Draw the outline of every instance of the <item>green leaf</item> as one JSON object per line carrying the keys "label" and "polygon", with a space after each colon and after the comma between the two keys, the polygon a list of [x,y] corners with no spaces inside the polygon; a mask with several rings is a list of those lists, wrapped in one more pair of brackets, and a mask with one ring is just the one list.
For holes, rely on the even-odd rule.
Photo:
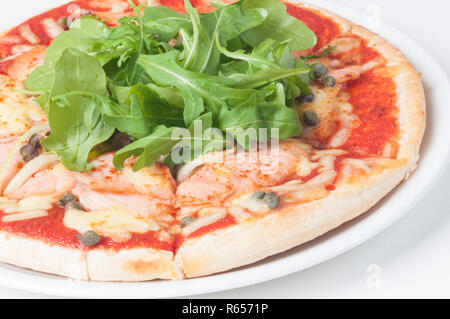
{"label": "green leaf", "polygon": [[236,106],[244,102],[257,92],[253,90],[244,90],[231,88],[224,85],[225,80],[220,78],[196,72],[186,70],[177,64],[176,60],[179,53],[174,51],[168,53],[150,56],[142,55],[137,62],[142,66],[157,85],[164,87],[176,87],[182,94],[184,101],[184,117],[186,127],[189,127],[193,121],[201,115],[206,109],[212,113],[214,118],[218,116],[223,108]]}
{"label": "green leaf", "polygon": [[51,135],[42,141],[43,147],[48,151],[54,151],[60,157],[63,164],[69,169],[75,171],[83,171],[91,169],[91,165],[87,163],[88,156],[93,147],[107,140],[114,133],[114,128],[109,126],[103,121],[96,95],[101,96],[107,95],[105,74],[99,62],[95,59],[75,49],[66,49],[55,66],[54,85],[50,92],[48,113]]}
{"label": "green leaf", "polygon": [[230,40],[237,37],[243,32],[261,24],[267,16],[267,12],[263,9],[253,9],[243,12],[239,4],[230,5],[200,16],[194,8],[190,5],[189,1],[185,0],[187,8],[187,11],[190,15],[192,20],[194,33],[192,41],[192,46],[188,52],[184,62],[184,67],[190,70],[210,74],[216,74],[220,63],[220,52],[217,47],[217,43],[224,45]]}
{"label": "green leaf", "polygon": [[179,141],[178,139],[172,139],[172,134],[176,128],[168,128],[164,126],[158,126],[151,135],[136,141],[116,152],[114,156],[113,163],[118,170],[122,170],[124,165],[125,160],[132,156],[136,156],[139,157],[135,163],[134,170],[137,171],[147,166],[151,166],[161,155],[168,154]]}
{"label": "green leaf", "polygon": [[304,67],[294,69],[268,68],[262,69],[256,73],[250,74],[232,74],[229,78],[235,81],[232,87],[249,88],[247,89],[258,88],[264,86],[272,82],[287,78],[301,74],[309,74],[311,68]]}
{"label": "green leaf", "polygon": [[[222,132],[217,139],[207,133],[212,127],[212,117],[211,113],[206,113],[197,119],[189,128],[159,126],[148,136],[136,141],[116,152],[113,161],[114,165],[118,170],[122,170],[126,160],[132,156],[138,157],[132,170],[137,171],[147,166],[150,166],[162,156],[167,156],[165,162],[171,165],[179,165],[185,162],[173,161],[178,149],[181,153],[180,157],[185,158],[189,161],[194,157],[206,152],[213,151],[217,149],[223,149],[225,144]],[[201,128],[200,132],[196,132],[197,128]],[[183,150],[188,153],[183,154]]]}
{"label": "green leaf", "polygon": [[158,35],[157,39],[161,41],[168,42],[173,39],[177,36],[181,29],[183,29],[189,32],[192,32],[192,26],[191,19],[187,15],[179,13],[167,7],[161,6],[150,6],[145,9],[144,14],[143,24],[147,33],[157,34]]}
{"label": "green leaf", "polygon": [[25,83],[27,89],[32,90],[42,90],[47,91],[52,88],[54,76],[54,69],[57,62],[63,53],[68,48],[73,48],[83,52],[88,52],[93,46],[97,42],[107,38],[110,32],[106,25],[96,19],[89,17],[84,17],[73,22],[70,30],[59,35],[52,43],[47,50],[44,64],[33,71],[27,79]]}
{"label": "green leaf", "polygon": [[[277,137],[282,139],[300,135],[301,131],[301,125],[298,119],[296,111],[285,106],[284,88],[280,83],[277,86],[277,96],[273,101],[263,103],[256,105],[243,105],[222,114],[218,120],[218,127],[235,137],[239,143],[244,143],[241,141],[248,129],[253,129],[257,140],[264,138],[269,138]],[[272,129],[277,129],[277,136],[272,136]],[[266,129],[266,134],[261,136],[260,129]],[[244,141],[246,149],[248,147],[247,141]]]}
{"label": "green leaf", "polygon": [[305,50],[313,47],[317,41],[315,34],[301,21],[291,16],[287,12],[286,5],[277,0],[242,0],[242,7],[244,11],[257,8],[261,8],[266,10],[268,15],[264,22],[260,25],[245,32],[240,36],[254,48],[268,38],[276,40],[279,43],[286,41],[290,41],[288,46],[293,50]]}
{"label": "green leaf", "polygon": [[[92,17],[83,18],[73,23],[71,29],[57,37],[48,50],[44,65],[36,69],[27,80],[28,93],[40,96],[37,100],[48,114],[52,134],[41,143],[47,150],[57,152],[66,168],[77,171],[90,170],[89,160],[110,148],[106,142],[116,130],[127,133],[136,141],[115,153],[114,164],[121,170],[125,160],[136,155],[135,171],[148,166],[165,156],[165,162],[175,166],[181,163],[170,156],[179,151],[183,154],[182,162],[188,162],[202,153],[225,148],[224,133],[229,132],[239,139],[240,133],[252,129],[256,130],[255,140],[271,138],[271,129],[278,129],[280,138],[298,136],[302,130],[295,111],[289,108],[300,94],[309,92],[310,68],[306,63],[308,58],[295,60],[291,51],[312,47],[316,41],[314,34],[301,22],[288,15],[283,4],[275,0],[242,0],[230,5],[213,2],[218,10],[201,15],[185,0],[186,14],[181,14],[162,6],[146,8],[142,16],[142,7],[128,0],[136,15],[121,18],[119,27],[109,28]],[[267,129],[269,134],[260,134],[259,129]],[[247,141],[237,141],[247,147]]]}
{"label": "green leaf", "polygon": [[154,90],[150,87],[138,84],[128,90],[128,96],[123,103],[110,103],[104,104],[106,108],[103,112],[103,116],[106,123],[122,132],[125,132],[138,139],[149,135],[155,127],[160,125],[171,126],[181,126],[184,124],[183,117],[183,109],[170,104],[164,99]]}

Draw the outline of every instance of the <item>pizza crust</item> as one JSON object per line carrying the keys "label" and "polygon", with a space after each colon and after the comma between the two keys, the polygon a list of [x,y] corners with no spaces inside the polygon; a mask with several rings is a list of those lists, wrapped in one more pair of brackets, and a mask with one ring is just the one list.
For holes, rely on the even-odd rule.
{"label": "pizza crust", "polygon": [[38,271],[81,280],[106,281],[146,281],[156,279],[164,279],[179,280],[184,278],[181,268],[175,263],[172,252],[147,248],[141,248],[127,249],[118,251],[97,249],[88,251],[63,247],[58,245],[50,244],[40,240],[28,238],[7,232],[0,231],[0,262]]}
{"label": "pizza crust", "polygon": [[90,280],[99,281],[146,281],[156,279],[165,279],[180,280],[184,278],[181,268],[174,260],[172,252],[158,250],[147,248],[130,249],[117,251],[109,250],[96,250],[90,251],[87,255],[87,263]]}
{"label": "pizza crust", "polygon": [[88,270],[84,252],[82,251],[45,243],[39,240],[24,237],[2,231],[0,233],[0,261],[6,263],[21,267],[72,278],[83,280],[89,280]]}

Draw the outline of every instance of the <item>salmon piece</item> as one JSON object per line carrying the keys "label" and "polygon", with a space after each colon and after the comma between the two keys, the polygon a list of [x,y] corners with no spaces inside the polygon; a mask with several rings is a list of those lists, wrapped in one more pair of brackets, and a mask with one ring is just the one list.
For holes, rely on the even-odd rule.
{"label": "salmon piece", "polygon": [[173,203],[175,199],[175,183],[168,168],[157,164],[152,167],[145,168],[138,172],[132,172],[131,167],[127,167],[124,171],[120,172],[115,169],[112,162],[113,154],[109,153],[101,156],[92,162],[94,168],[90,171],[81,173],[69,171],[61,164],[37,173],[17,189],[8,194],[9,198],[20,199],[30,196],[38,196],[51,195],[56,201],[65,193],[72,193],[77,196],[82,206],[90,211],[101,210],[112,208],[121,208],[140,217],[158,216],[162,214],[168,214],[173,212]]}
{"label": "salmon piece", "polygon": [[14,59],[12,63],[9,67],[7,73],[13,79],[20,82],[24,82],[32,72],[36,68],[44,63],[45,59],[45,54],[48,47],[39,45],[34,47],[30,50],[20,55]]}
{"label": "salmon piece", "polygon": [[346,68],[336,69],[330,70],[329,74],[328,75],[333,77],[337,82],[338,83],[342,83],[340,84],[353,80],[358,79],[364,71],[363,67],[358,65],[353,65],[355,66],[344,67]]}
{"label": "salmon piece", "polygon": [[8,184],[17,173],[23,167],[24,163],[18,151],[11,159],[10,154],[13,149],[14,149],[19,138],[15,136],[15,138],[8,140],[4,141],[0,141],[0,193],[1,195]]}
{"label": "salmon piece", "polygon": [[72,173],[65,168],[62,164],[59,164],[53,168],[44,170],[37,173],[16,190],[8,194],[8,197],[14,199],[22,199],[31,196],[40,196],[51,195],[55,198],[58,198],[65,193],[69,192],[75,185],[76,180]]}
{"label": "salmon piece", "polygon": [[297,164],[300,158],[306,151],[296,142],[289,140],[280,143],[278,152],[271,149],[256,150],[245,154],[249,157],[240,159],[238,155],[221,163],[206,163],[191,176],[181,183],[177,190],[176,207],[194,206],[199,207],[206,205],[220,206],[223,201],[233,198],[245,193],[255,192],[263,188],[280,185],[284,183],[295,176]]}
{"label": "salmon piece", "polygon": [[123,171],[117,171],[113,164],[113,153],[108,153],[99,157],[92,162],[94,168],[87,172],[76,174],[77,181],[87,185],[93,190],[101,192],[116,193],[125,193],[144,194],[163,199],[171,199],[174,195],[176,186],[169,169],[164,166],[156,164],[151,167],[147,167],[137,172],[133,172],[131,166],[126,166]]}
{"label": "salmon piece", "polygon": [[123,193],[136,193],[138,192],[131,181],[127,177],[124,173],[116,170],[112,163],[113,154],[104,154],[90,163],[94,165],[93,169],[87,172],[76,174],[77,181],[86,185],[93,190],[102,192]]}
{"label": "salmon piece", "polygon": [[84,184],[77,184],[72,191],[73,194],[77,196],[82,206],[89,211],[95,211],[104,210],[112,208],[118,208],[123,209],[134,215],[144,218],[158,216],[162,214],[169,214],[173,212],[172,202],[169,200],[159,200],[143,194],[125,194],[101,192],[94,191]]}

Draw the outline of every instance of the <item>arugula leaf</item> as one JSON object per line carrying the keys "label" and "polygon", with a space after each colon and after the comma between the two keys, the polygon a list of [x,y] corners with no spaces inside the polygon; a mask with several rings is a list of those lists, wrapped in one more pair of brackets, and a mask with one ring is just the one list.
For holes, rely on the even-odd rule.
{"label": "arugula leaf", "polygon": [[[218,120],[218,127],[235,137],[239,142],[242,138],[244,133],[249,129],[254,129],[257,137],[260,139],[260,133],[259,129],[263,128],[267,129],[267,134],[266,138],[276,137],[271,135],[272,129],[278,129],[278,138],[286,138],[300,135],[301,131],[301,125],[298,119],[296,111],[285,106],[284,88],[282,84],[278,84],[276,98],[269,102],[265,102],[257,105],[243,105],[222,114]],[[248,149],[248,144],[243,145]]]}
{"label": "arugula leaf", "polygon": [[305,50],[313,47],[317,41],[315,34],[301,21],[291,16],[287,12],[286,5],[277,0],[242,0],[242,7],[244,11],[257,8],[263,8],[268,12],[268,16],[262,24],[243,33],[241,37],[254,48],[268,38],[277,40],[279,42],[289,41],[289,46],[291,50]]}
{"label": "arugula leaf", "polygon": [[187,16],[183,14],[179,13],[175,11],[170,8],[162,6],[150,6],[145,9],[144,13],[143,24],[147,33],[158,34],[157,39],[161,41],[168,42],[173,39],[177,36],[181,29],[183,29],[189,32],[192,32],[192,26],[191,19]]}
{"label": "arugula leaf", "polygon": [[[280,139],[299,135],[302,128],[295,111],[289,107],[301,93],[309,94],[310,66],[307,64],[308,57],[295,61],[291,49],[300,50],[311,47],[317,42],[313,33],[304,24],[287,14],[285,5],[275,0],[243,0],[230,5],[213,2],[217,10],[201,15],[185,0],[186,15],[161,6],[147,7],[142,15],[142,5],[136,6],[131,0],[128,1],[136,16],[124,17],[119,20],[121,26],[110,28],[92,17],[86,17],[72,23],[71,29],[56,38],[47,51],[45,64],[34,71],[25,84],[30,93],[41,96],[36,99],[48,114],[52,134],[41,143],[47,150],[56,152],[66,167],[77,172],[92,168],[88,161],[102,152],[112,149],[106,142],[116,130],[127,133],[135,142],[115,152],[114,163],[121,170],[125,160],[136,155],[135,171],[166,156],[165,162],[170,165],[180,165],[171,155],[179,151],[183,154],[182,162],[188,162],[202,153],[228,147],[224,138],[227,132],[238,138],[238,142],[248,147],[247,141],[239,141],[240,132],[256,129],[256,140],[271,138],[271,129],[278,129]],[[269,136],[259,134],[259,129],[268,129]],[[196,124],[202,123],[201,136],[196,135],[198,132]]]}
{"label": "arugula leaf", "polygon": [[157,92],[150,87],[141,84],[137,84],[129,89],[127,99],[122,103],[104,103],[103,115],[105,122],[111,126],[136,138],[141,138],[149,135],[155,127],[160,125],[173,126],[181,126],[184,124],[183,117],[183,109],[172,105],[159,96]]}
{"label": "arugula leaf", "polygon": [[50,136],[40,142],[47,151],[54,151],[60,157],[63,164],[69,169],[75,171],[82,171],[89,170],[92,166],[87,163],[88,156],[93,147],[109,139],[115,130],[104,122],[98,105],[99,101],[94,97],[107,95],[105,74],[100,64],[97,60],[78,50],[70,48],[65,50],[55,66],[53,86],[49,97],[50,101],[48,111],[49,122],[51,130]]}
{"label": "arugula leaf", "polygon": [[327,47],[323,49],[323,52],[319,54],[315,54],[308,56],[301,56],[301,59],[308,60],[314,59],[318,59],[326,56],[332,53],[336,50],[337,46],[328,45]]}
{"label": "arugula leaf", "polygon": [[25,83],[27,89],[32,90],[41,90],[48,91],[52,88],[54,75],[54,69],[57,62],[63,53],[68,48],[73,48],[83,52],[88,52],[92,47],[97,42],[107,38],[110,32],[106,25],[94,18],[90,17],[84,17],[73,22],[70,30],[59,35],[52,43],[47,50],[44,64],[33,71],[27,79]]}
{"label": "arugula leaf", "polygon": [[[157,85],[165,87],[170,86],[178,88],[182,94],[184,101],[184,117],[186,127],[189,127],[193,121],[197,118],[205,111],[205,106],[216,118],[220,113],[223,108],[232,107],[243,103],[256,93],[255,90],[243,89],[236,89],[224,86],[225,80],[220,78],[196,72],[186,70],[177,64],[176,60],[179,54],[176,50],[163,54],[149,56],[144,55],[139,58],[138,63],[142,66]],[[230,80],[229,83],[235,83]]]}
{"label": "arugula leaf", "polygon": [[251,89],[254,88],[258,88],[273,82],[301,74],[309,74],[311,68],[304,67],[292,69],[272,68],[266,68],[262,69],[256,73],[250,74],[234,74],[228,77],[234,81],[233,87],[247,88]]}
{"label": "arugula leaf", "polygon": [[[124,163],[127,159],[133,156],[137,157],[133,170],[138,171],[146,166],[150,166],[162,156],[167,156],[165,162],[170,165],[180,165],[184,162],[173,161],[175,156],[189,159],[190,160],[202,153],[224,148],[225,142],[221,133],[219,139],[215,139],[213,134],[203,134],[212,128],[212,113],[206,113],[200,117],[193,123],[189,129],[177,127],[167,127],[162,125],[155,128],[152,134],[146,137],[136,141],[116,152],[113,161],[115,167],[119,170],[123,169]],[[194,133],[195,127],[202,127],[202,137],[198,138]],[[178,151],[182,154],[174,154]],[[188,152],[187,155],[182,152]]]}
{"label": "arugula leaf", "polygon": [[194,8],[190,4],[188,0],[185,0],[187,11],[190,15],[192,20],[194,33],[192,41],[192,47],[190,47],[184,62],[184,67],[190,70],[210,74],[216,74],[220,63],[220,52],[217,47],[217,43],[225,45],[230,40],[237,37],[243,32],[261,24],[267,16],[267,12],[263,9],[252,9],[244,12],[238,4],[226,6],[204,15],[200,16]]}
{"label": "arugula leaf", "polygon": [[118,170],[122,170],[126,160],[132,156],[138,157],[134,166],[134,171],[137,171],[147,166],[151,166],[161,155],[168,154],[179,141],[178,139],[173,139],[172,134],[178,128],[169,128],[165,126],[158,126],[151,135],[136,141],[116,152],[113,159],[113,163]]}

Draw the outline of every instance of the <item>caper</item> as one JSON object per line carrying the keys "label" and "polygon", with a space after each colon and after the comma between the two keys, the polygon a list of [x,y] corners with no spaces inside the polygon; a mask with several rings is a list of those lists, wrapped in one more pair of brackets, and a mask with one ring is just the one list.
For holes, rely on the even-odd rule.
{"label": "caper", "polygon": [[112,137],[111,142],[110,142],[114,149],[120,149],[132,143],[131,142],[129,135],[127,133],[119,132]]}
{"label": "caper", "polygon": [[100,242],[101,238],[96,232],[90,230],[82,234],[77,236],[80,242],[84,245],[88,247],[91,247],[96,245]]}
{"label": "caper", "polygon": [[320,63],[316,63],[318,64],[314,64],[311,70],[312,74],[314,75],[314,79],[318,79],[327,74],[328,72],[328,67]]}
{"label": "caper", "polygon": [[180,222],[180,227],[183,228],[194,222],[196,219],[194,217],[190,216],[186,216],[182,218]]}
{"label": "caper", "polygon": [[38,151],[35,146],[28,144],[24,145],[26,146],[21,147],[20,152],[20,154],[22,158],[25,162],[28,162],[35,158],[39,155]]}
{"label": "caper", "polygon": [[76,200],[74,201],[73,201],[69,204],[71,208],[81,211],[84,211],[85,210],[83,206]]}
{"label": "caper", "polygon": [[60,197],[58,201],[58,206],[62,208],[63,208],[68,204],[76,201],[77,199],[75,195],[71,193],[66,193]]}
{"label": "caper", "polygon": [[280,203],[280,198],[276,193],[270,192],[265,194],[263,199],[266,203],[271,209],[275,209],[279,207]]}
{"label": "caper", "polygon": [[319,119],[318,116],[316,112],[312,110],[308,110],[303,113],[303,121],[305,125],[310,126],[315,126],[319,123]]}
{"label": "caper", "polygon": [[331,76],[326,76],[321,79],[322,84],[327,87],[334,87],[337,83],[335,79]]}
{"label": "caper", "polygon": [[28,162],[35,158],[39,155],[39,152],[38,152],[41,147],[40,142],[40,141],[45,137],[39,134],[34,134],[29,140],[27,144],[22,147],[19,151],[20,154],[22,158],[25,162]]}
{"label": "caper", "polygon": [[30,144],[35,145],[40,147],[40,143],[41,141],[44,137],[43,135],[39,134],[34,134],[34,136],[33,134],[29,140],[28,144]]}
{"label": "caper", "polygon": [[262,191],[259,191],[255,193],[251,196],[255,199],[258,200],[263,199],[263,197],[264,197],[266,193]]}
{"label": "caper", "polygon": [[315,95],[311,93],[312,94],[307,94],[301,93],[300,97],[298,98],[298,102],[302,103],[310,103],[314,101],[315,97]]}

